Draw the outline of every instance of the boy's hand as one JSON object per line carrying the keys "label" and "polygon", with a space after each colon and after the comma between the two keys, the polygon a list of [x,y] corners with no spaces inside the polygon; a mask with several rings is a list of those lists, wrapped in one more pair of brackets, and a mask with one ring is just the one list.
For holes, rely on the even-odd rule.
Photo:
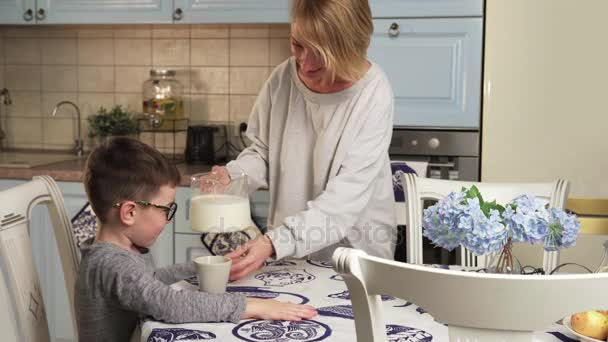
{"label": "boy's hand", "polygon": [[223,193],[226,188],[230,183],[231,179],[227,168],[223,166],[219,166],[215,165],[212,168],[210,173],[206,176],[201,179],[200,186],[202,191],[210,193]]}
{"label": "boy's hand", "polygon": [[225,255],[233,260],[230,273],[230,279],[235,280],[239,279],[249,274],[258,270],[263,267],[265,262],[274,252],[274,248],[270,239],[266,236],[262,235],[244,244],[234,251]]}
{"label": "boy's hand", "polygon": [[317,315],[317,312],[315,308],[311,306],[281,302],[269,299],[247,298],[246,301],[246,309],[242,316],[243,319],[254,318],[266,320],[282,320],[299,321],[303,319],[310,319]]}

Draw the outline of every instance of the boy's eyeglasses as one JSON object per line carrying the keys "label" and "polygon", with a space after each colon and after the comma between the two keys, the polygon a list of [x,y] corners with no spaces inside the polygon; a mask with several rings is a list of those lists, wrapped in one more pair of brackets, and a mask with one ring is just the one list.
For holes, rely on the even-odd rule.
{"label": "boy's eyeglasses", "polygon": [[[141,200],[139,201],[132,201],[135,203],[143,207],[153,206],[153,207],[161,209],[166,212],[166,217],[167,221],[171,221],[175,214],[177,210],[178,205],[174,202],[170,203],[168,206],[152,203],[148,201]],[[121,206],[124,202],[119,202],[121,203],[116,203],[112,206],[117,208]]]}

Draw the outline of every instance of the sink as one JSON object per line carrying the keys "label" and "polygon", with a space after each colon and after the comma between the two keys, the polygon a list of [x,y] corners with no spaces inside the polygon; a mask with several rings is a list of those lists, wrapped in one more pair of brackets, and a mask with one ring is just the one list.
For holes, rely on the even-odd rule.
{"label": "sink", "polygon": [[58,162],[79,159],[75,154],[46,152],[47,153],[37,152],[8,152],[2,151],[0,154],[0,167],[21,168],[30,168],[50,164]]}

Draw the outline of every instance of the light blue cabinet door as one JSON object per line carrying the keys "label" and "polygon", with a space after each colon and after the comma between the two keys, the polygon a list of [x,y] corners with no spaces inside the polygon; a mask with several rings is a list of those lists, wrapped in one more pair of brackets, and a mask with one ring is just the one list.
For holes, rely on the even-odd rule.
{"label": "light blue cabinet door", "polygon": [[289,0],[174,0],[175,10],[182,13],[181,18],[175,22],[194,23],[285,23],[289,22]]}
{"label": "light blue cabinet door", "polygon": [[441,19],[408,19],[374,20],[374,32],[368,53],[371,60],[379,64],[387,75],[393,88],[395,99],[394,126],[423,127],[480,128],[480,113],[482,38],[482,18],[443,18]]}
{"label": "light blue cabinet door", "polygon": [[36,7],[35,0],[0,0],[0,24],[31,24],[35,23],[35,13]]}
{"label": "light blue cabinet door", "polygon": [[140,0],[136,1],[128,0],[37,0],[37,10],[36,15],[38,24],[96,24],[119,23],[135,24],[136,23],[172,23],[173,2],[169,0]]}
{"label": "light blue cabinet door", "polygon": [[189,187],[177,187],[176,196],[176,200],[174,201],[178,204],[178,209],[173,220],[175,227],[175,232],[186,233],[197,233],[191,229],[189,217],[189,209],[190,205],[191,191]]}
{"label": "light blue cabinet door", "polygon": [[373,18],[392,18],[415,17],[444,17],[467,16],[482,16],[483,12],[483,0],[371,0],[369,1],[372,12]]}

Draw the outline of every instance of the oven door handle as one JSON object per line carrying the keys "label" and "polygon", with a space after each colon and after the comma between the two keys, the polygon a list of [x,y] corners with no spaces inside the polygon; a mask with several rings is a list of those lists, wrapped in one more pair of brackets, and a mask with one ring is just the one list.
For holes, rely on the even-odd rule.
{"label": "oven door handle", "polygon": [[429,163],[428,166],[433,167],[447,168],[451,168],[455,167],[455,163],[451,162],[447,162],[449,163]]}

